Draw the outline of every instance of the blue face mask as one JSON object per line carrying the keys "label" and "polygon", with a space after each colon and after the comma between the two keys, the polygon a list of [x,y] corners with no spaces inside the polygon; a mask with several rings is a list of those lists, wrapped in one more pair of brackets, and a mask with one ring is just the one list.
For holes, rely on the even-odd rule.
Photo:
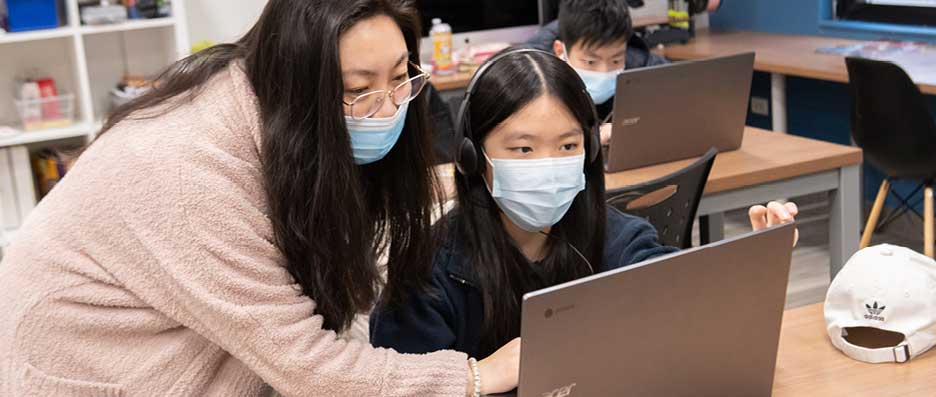
{"label": "blue face mask", "polygon": [[580,69],[572,67],[582,79],[586,86],[588,92],[596,105],[605,103],[615,95],[617,76],[623,72],[623,69],[607,72],[598,72]]}
{"label": "blue face mask", "polygon": [[558,223],[570,208],[577,194],[585,189],[586,185],[584,170],[585,155],[554,158],[532,159],[489,159],[485,153],[485,157],[491,166],[493,177],[491,183],[490,193],[500,208],[515,225],[529,232],[541,231]]}
{"label": "blue face mask", "polygon": [[409,103],[407,102],[398,108],[394,116],[386,118],[369,118],[355,121],[352,117],[345,116],[346,125],[351,137],[351,143],[355,164],[361,165],[368,164],[381,160],[390,152],[399,138],[404,127]]}
{"label": "blue face mask", "polygon": [[[598,72],[575,68],[573,65],[573,68],[584,82],[587,90],[596,105],[603,104],[615,95],[617,76],[623,72],[624,68],[607,72]],[[564,53],[562,59],[568,62],[568,49],[564,47]]]}

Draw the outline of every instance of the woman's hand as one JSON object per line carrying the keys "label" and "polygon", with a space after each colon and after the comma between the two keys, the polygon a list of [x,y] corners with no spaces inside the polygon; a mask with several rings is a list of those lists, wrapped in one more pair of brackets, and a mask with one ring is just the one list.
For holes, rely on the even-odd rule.
{"label": "woman's hand", "polygon": [[[517,338],[502,347],[490,356],[478,363],[478,369],[481,375],[482,386],[481,395],[504,393],[517,388],[519,379],[519,367],[521,339]],[[473,392],[473,384],[474,380],[469,376],[469,383],[468,390]],[[469,396],[473,394],[469,392]]]}
{"label": "woman's hand", "polygon": [[[793,222],[798,212],[798,208],[795,203],[790,202],[783,204],[773,201],[764,206],[758,205],[750,208],[749,213],[750,222],[754,231],[761,230],[775,225]],[[795,231],[793,246],[798,242],[798,230]]]}

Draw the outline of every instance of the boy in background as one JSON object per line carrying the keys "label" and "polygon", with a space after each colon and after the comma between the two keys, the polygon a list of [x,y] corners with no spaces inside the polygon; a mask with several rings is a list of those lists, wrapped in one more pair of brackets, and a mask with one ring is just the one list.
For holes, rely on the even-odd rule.
{"label": "boy in background", "polygon": [[[530,46],[552,52],[569,63],[581,77],[596,105],[599,117],[603,120],[613,111],[613,98],[616,86],[616,76],[626,70],[668,63],[664,58],[651,52],[646,44],[639,36],[635,35],[627,1],[623,0],[563,0],[560,6],[558,19],[546,25],[526,43]],[[610,125],[604,125],[601,130],[602,144],[607,145],[610,140]]]}

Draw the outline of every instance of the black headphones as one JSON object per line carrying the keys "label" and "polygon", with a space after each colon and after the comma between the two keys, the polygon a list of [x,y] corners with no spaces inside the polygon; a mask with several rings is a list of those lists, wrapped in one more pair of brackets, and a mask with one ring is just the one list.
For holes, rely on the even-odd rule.
{"label": "black headphones", "polygon": [[[479,160],[482,156],[478,148],[467,134],[470,130],[470,118],[468,114],[471,95],[477,82],[490,67],[504,57],[520,53],[540,53],[555,57],[552,53],[536,49],[525,48],[510,51],[500,54],[489,60],[478,69],[468,84],[456,118],[455,131],[458,144],[454,157],[456,166],[459,172],[466,176],[473,175],[480,171]],[[586,128],[588,136],[586,140],[586,153],[589,164],[597,160],[600,149],[600,123],[594,103],[583,84],[583,91],[588,98],[594,116],[595,124]]]}

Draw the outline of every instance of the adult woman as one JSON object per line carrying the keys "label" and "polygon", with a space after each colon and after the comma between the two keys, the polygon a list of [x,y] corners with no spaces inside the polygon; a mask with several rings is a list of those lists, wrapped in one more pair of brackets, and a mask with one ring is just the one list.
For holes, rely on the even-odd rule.
{"label": "adult woman", "polygon": [[[82,154],[67,178],[36,208],[0,266],[0,335],[0,395],[79,395],[253,395],[263,392],[266,384],[287,395],[456,395],[475,392],[465,354],[451,352],[409,357],[336,338],[334,331],[346,330],[355,314],[370,309],[380,277],[373,261],[383,249],[389,258],[386,294],[391,298],[424,286],[431,253],[427,237],[434,198],[423,102],[418,95],[426,77],[418,69],[418,20],[409,2],[390,0],[271,0],[253,29],[237,43],[216,47],[177,63],[160,79],[160,88],[114,112],[100,137]],[[480,363],[484,392],[506,391],[516,385],[518,342],[514,342],[499,354]]]}

